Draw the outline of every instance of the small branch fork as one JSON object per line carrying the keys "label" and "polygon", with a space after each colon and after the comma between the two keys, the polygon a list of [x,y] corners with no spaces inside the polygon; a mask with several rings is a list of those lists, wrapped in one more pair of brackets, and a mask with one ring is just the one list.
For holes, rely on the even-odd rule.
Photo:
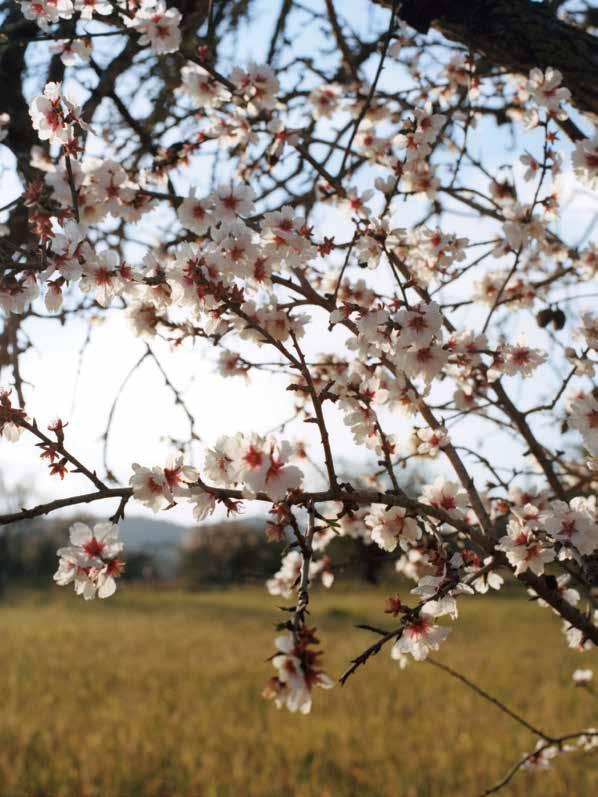
{"label": "small branch fork", "polygon": [[[484,791],[480,797],[496,793],[508,784],[520,769],[528,762],[551,747],[562,749],[565,742],[585,738],[590,739],[598,737],[598,731],[592,730],[583,730],[558,736],[552,736],[535,726],[500,700],[451,667],[435,659],[429,657],[424,661],[458,680],[482,698],[496,707],[510,718],[543,741],[533,752],[527,754],[520,759],[499,782]],[[343,685],[352,674],[372,656],[377,654],[388,641],[400,638],[404,627],[388,632],[383,632],[371,626],[361,625],[357,627],[383,634],[381,638],[353,660],[352,664],[345,673],[341,676],[340,681]]]}
{"label": "small branch fork", "polygon": [[[534,725],[497,698],[451,667],[433,658],[429,657],[424,661],[458,680],[482,698],[496,707],[510,718],[543,741],[534,751],[524,756],[516,763],[502,780],[482,793],[482,797],[497,792],[507,785],[518,771],[528,762],[546,750],[553,747],[561,749],[566,741],[577,739],[598,737],[598,730],[584,730],[558,736],[552,736]],[[389,641],[400,639],[407,625],[419,612],[428,600],[437,600],[451,591],[457,584],[453,581],[442,586],[433,596],[412,609],[407,609],[402,624],[398,627],[388,631],[366,624],[361,624],[356,627],[379,634],[379,639],[354,658],[339,680],[342,686],[362,666],[373,656],[378,654]],[[475,580],[495,567],[494,561],[472,575],[467,581]]]}
{"label": "small branch fork", "polygon": [[483,791],[480,797],[486,797],[491,794],[495,794],[507,785],[517,773],[521,769],[529,762],[550,748],[555,747],[559,749],[568,741],[583,739],[593,739],[598,737],[598,731],[581,731],[556,737],[554,741],[544,743],[535,750],[527,754],[520,759],[499,782]]}
{"label": "small branch fork", "polygon": [[[357,625],[359,629],[370,631],[381,636],[377,641],[352,660],[351,664],[338,680],[343,686],[351,675],[355,673],[358,668],[366,663],[373,655],[377,655],[384,646],[390,641],[400,639],[407,625],[418,617],[425,604],[432,600],[438,600],[445,596],[459,585],[458,579],[453,578],[442,584],[433,596],[422,601],[413,608],[405,607],[405,613],[400,626],[388,631],[365,624]],[[477,579],[494,568],[496,564],[492,561],[466,579],[463,583],[468,584]]]}
{"label": "small branch fork", "polygon": [[554,747],[561,749],[565,742],[576,739],[598,737],[598,731],[586,730],[576,732],[554,737],[536,727],[497,698],[491,695],[469,679],[449,666],[432,658],[427,658],[426,662],[458,680],[485,700],[491,703],[513,720],[545,742],[532,752],[527,754],[516,763],[502,780],[482,793],[481,797],[496,793],[509,783],[516,773],[528,762],[549,748]]}
{"label": "small branch fork", "polygon": [[24,419],[19,419],[18,424],[39,439],[44,445],[53,449],[71,464],[75,467],[73,472],[82,474],[101,492],[106,490],[106,484],[97,476],[96,472],[89,469],[84,465],[71,453],[65,448],[61,439],[57,434],[55,441],[43,432],[42,432],[35,422],[31,423]]}

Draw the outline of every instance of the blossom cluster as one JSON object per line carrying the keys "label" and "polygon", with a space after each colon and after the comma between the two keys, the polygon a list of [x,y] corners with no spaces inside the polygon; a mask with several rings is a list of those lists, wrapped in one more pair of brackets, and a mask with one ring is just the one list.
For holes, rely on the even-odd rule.
{"label": "blossom cluster", "polygon": [[303,480],[303,474],[300,468],[290,463],[294,449],[288,441],[280,441],[272,437],[264,437],[256,434],[246,435],[240,433],[232,437],[221,437],[207,453],[205,464],[205,474],[213,484],[227,487],[238,486],[242,489],[244,496],[250,497],[260,493],[266,493],[273,502],[282,501],[289,492],[300,488]]}
{"label": "blossom cluster", "polygon": [[86,600],[94,599],[96,595],[101,599],[109,597],[115,593],[118,579],[124,571],[124,563],[119,557],[123,549],[123,545],[119,538],[119,529],[117,525],[109,522],[96,524],[92,529],[84,523],[78,522],[71,526],[69,536],[70,545],[58,549],[59,565],[54,577],[55,582],[62,587],[73,583],[75,592]]}
{"label": "blossom cluster", "polygon": [[328,675],[319,668],[318,663],[321,652],[313,648],[319,643],[315,635],[316,628],[303,628],[295,634],[289,633],[278,636],[275,640],[276,652],[271,659],[277,673],[267,684],[263,693],[266,698],[274,700],[278,708],[284,706],[292,712],[310,713],[312,701],[311,692],[313,687],[318,686],[325,689],[332,688],[333,682]]}
{"label": "blossom cluster", "polygon": [[178,51],[181,41],[180,25],[181,17],[180,11],[175,8],[168,8],[164,0],[142,0],[134,5],[134,14],[130,13],[128,0],[18,0],[25,18],[35,22],[44,32],[60,20],[71,20],[75,14],[82,20],[90,20],[96,15],[103,17],[117,13],[121,9],[120,17],[124,25],[133,29],[140,34],[139,43],[150,47],[156,54],[164,54]]}

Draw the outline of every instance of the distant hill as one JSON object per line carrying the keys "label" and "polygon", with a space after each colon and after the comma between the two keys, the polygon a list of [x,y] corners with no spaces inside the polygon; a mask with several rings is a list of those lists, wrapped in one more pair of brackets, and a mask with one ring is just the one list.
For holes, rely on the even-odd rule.
{"label": "distant hill", "polygon": [[128,517],[119,523],[121,534],[126,550],[133,552],[145,552],[159,555],[164,551],[173,548],[178,548],[186,534],[190,532],[192,526],[184,526],[162,520],[142,517]]}
{"label": "distant hill", "polygon": [[[133,552],[145,552],[160,556],[172,549],[179,549],[186,537],[199,533],[204,528],[210,531],[215,525],[225,533],[229,520],[214,521],[199,525],[195,523],[185,526],[158,519],[139,517],[128,517],[118,523],[126,550]],[[241,521],[243,525],[256,531],[263,530],[264,519],[257,517],[246,517]],[[231,531],[235,526],[235,521],[230,521]]]}
{"label": "distant hill", "polygon": [[119,522],[122,539],[125,545],[125,556],[138,553],[142,553],[152,557],[158,572],[163,577],[170,577],[175,575],[180,563],[180,549],[183,538],[190,532],[190,527],[180,525],[166,521],[142,517],[129,517]]}

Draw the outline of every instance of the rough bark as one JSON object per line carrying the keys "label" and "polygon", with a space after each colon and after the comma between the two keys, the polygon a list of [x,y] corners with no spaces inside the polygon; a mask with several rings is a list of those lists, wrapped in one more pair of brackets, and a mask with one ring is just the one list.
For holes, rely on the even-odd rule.
{"label": "rough bark", "polygon": [[[32,145],[40,143],[31,125],[29,113],[29,105],[23,93],[23,82],[26,69],[25,46],[4,46],[0,50],[0,79],[2,87],[0,94],[0,113],[7,112],[10,116],[10,122],[7,129],[7,135],[3,143],[14,155],[19,175],[26,181],[33,179],[36,175],[30,164],[30,152]],[[20,205],[11,212],[9,221],[11,249],[16,248],[26,241],[29,234],[27,210],[24,206]],[[21,23],[23,19],[19,6],[15,3],[6,18],[6,25]],[[38,29],[34,23],[25,23],[19,30],[19,37],[33,37],[37,35]]]}
{"label": "rough bark", "polygon": [[[548,6],[528,0],[407,0],[401,4],[398,16],[420,32],[427,32],[430,26],[449,39],[485,56],[488,61],[509,72],[527,74],[533,67],[546,68],[551,66],[562,72],[564,85],[571,91],[573,104],[581,111],[598,114],[598,39],[583,30],[559,20]],[[380,5],[391,8],[393,4],[392,0],[372,0]]]}

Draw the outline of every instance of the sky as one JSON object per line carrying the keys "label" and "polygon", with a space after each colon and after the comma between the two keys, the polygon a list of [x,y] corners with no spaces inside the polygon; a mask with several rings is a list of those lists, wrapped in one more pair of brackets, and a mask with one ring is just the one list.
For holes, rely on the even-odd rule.
{"label": "sky", "polygon": [[[128,373],[145,351],[145,344],[133,336],[122,313],[112,312],[93,323],[90,330],[86,322],[75,321],[63,326],[33,319],[26,324],[34,345],[23,360],[28,410],[42,428],[58,417],[68,421],[66,445],[85,464],[102,472],[102,438],[113,401]],[[199,436],[210,446],[221,435],[244,431],[269,432],[293,415],[293,395],[278,386],[282,383],[269,374],[257,373],[249,384],[242,379],[225,379],[213,371],[218,351],[208,346],[171,348],[166,342],[152,343],[152,347],[171,380],[197,418]],[[168,437],[185,438],[188,424],[182,411],[174,406],[172,396],[158,370],[147,359],[131,378],[118,401],[111,430],[108,462],[120,484],[127,484],[133,461],[148,465],[163,464],[172,449]],[[0,472],[9,486],[17,484],[30,495],[29,503],[88,491],[90,486],[83,476],[71,475],[62,483],[48,475],[46,466],[39,462],[32,441],[25,435],[17,446],[0,440]],[[559,230],[568,242],[575,243],[598,209],[596,200],[581,192],[569,171],[562,178],[570,200],[560,219]],[[272,19],[265,9],[251,27],[250,37],[240,32],[235,50],[238,63],[263,60],[269,42]],[[510,466],[518,450],[510,445],[493,446],[493,428],[478,420],[455,431],[471,446],[492,446],[494,461],[501,465]],[[509,159],[510,135],[505,131],[491,126],[478,131],[475,147],[494,167]],[[334,453],[350,464],[359,463],[365,454],[353,446],[350,436],[337,413],[328,412]],[[307,342],[313,353],[323,350],[343,351],[342,334],[337,331],[328,339],[326,319],[320,314]],[[337,242],[350,239],[353,227],[339,214],[329,210],[317,219],[315,235],[335,235]],[[485,222],[464,217],[452,217],[445,228],[478,241],[483,238]],[[153,214],[139,226],[139,236],[151,242],[157,226],[169,223],[166,217]],[[415,201],[395,214],[394,224],[405,228],[422,214]],[[316,428],[305,423],[290,436],[315,443],[313,451],[320,456]],[[175,522],[192,524],[190,507],[171,509],[168,517]],[[404,420],[394,415],[391,430],[404,440],[409,430]],[[200,160],[192,170],[196,184],[205,190],[205,166]],[[115,502],[99,502],[88,508],[99,515],[112,514]],[[363,14],[364,3],[356,3],[352,16],[355,25],[371,24]],[[519,331],[529,332],[532,342],[541,342],[543,333],[527,321]],[[459,317],[465,325],[479,326],[480,310]],[[529,386],[513,382],[511,386],[523,402],[529,398]],[[132,516],[150,514],[139,505],[129,505]],[[552,381],[550,364],[543,368],[541,380]],[[3,183],[7,194],[19,189],[10,179]],[[373,185],[373,171],[361,180],[364,188]],[[306,46],[305,35],[298,31],[296,47]],[[314,471],[307,474],[314,487],[320,477]],[[0,147],[0,163],[6,165],[6,151]],[[378,9],[375,17],[385,21],[387,13]],[[188,187],[180,180],[176,187],[183,192]],[[547,442],[555,431],[546,429]],[[515,171],[521,183],[521,167]],[[196,462],[202,462],[198,446]],[[89,339],[82,357],[81,353],[89,333]],[[386,279],[376,271],[376,279]],[[531,135],[530,146],[537,146]]]}

